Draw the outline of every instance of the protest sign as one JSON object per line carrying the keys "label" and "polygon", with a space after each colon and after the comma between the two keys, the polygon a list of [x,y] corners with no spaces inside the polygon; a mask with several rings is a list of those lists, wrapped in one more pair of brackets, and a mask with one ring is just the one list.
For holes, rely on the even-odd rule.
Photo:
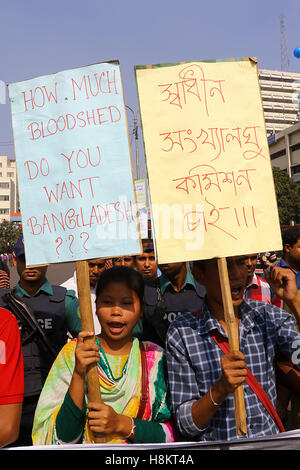
{"label": "protest sign", "polygon": [[69,70],[8,85],[12,114],[12,120],[20,197],[23,231],[27,265],[37,265],[140,253],[139,228],[136,209],[130,148],[120,68],[117,60]]}
{"label": "protest sign", "polygon": [[[127,122],[119,62],[113,61],[106,63],[100,63],[12,84],[8,86],[12,113],[12,120],[20,197],[24,241],[27,266],[76,261],[77,287],[82,330],[94,331],[91,302],[88,264],[86,260],[96,258],[105,258],[140,253],[141,250]],[[88,393],[90,401],[101,402],[97,365],[92,363],[87,372]],[[102,442],[103,438],[95,434],[95,442]],[[94,342],[96,338],[92,337],[87,342]]]}
{"label": "protest sign", "polygon": [[256,60],[246,58],[237,60],[196,62],[147,66],[139,66],[135,68],[141,115],[155,235],[159,262],[163,263],[222,257],[282,249],[282,243],[274,184],[265,127]]}
{"label": "protest sign", "polygon": [[[274,184],[265,127],[256,60],[247,58],[239,60],[197,62],[148,66],[135,66],[150,190],[151,208],[159,263],[168,263],[213,258],[217,258],[225,318],[231,350],[239,350],[239,341],[235,315],[232,303],[226,260],[230,256],[281,249],[282,243]],[[240,436],[247,433],[245,405],[243,389],[240,385],[234,393],[237,431]]]}

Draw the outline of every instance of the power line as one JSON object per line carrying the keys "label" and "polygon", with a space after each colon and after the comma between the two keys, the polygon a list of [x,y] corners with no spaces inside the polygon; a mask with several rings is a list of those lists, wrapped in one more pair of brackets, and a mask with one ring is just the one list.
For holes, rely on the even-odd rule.
{"label": "power line", "polygon": [[289,59],[287,51],[286,39],[285,32],[285,15],[282,13],[279,18],[280,20],[280,40],[281,60],[281,71],[289,71],[290,62]]}

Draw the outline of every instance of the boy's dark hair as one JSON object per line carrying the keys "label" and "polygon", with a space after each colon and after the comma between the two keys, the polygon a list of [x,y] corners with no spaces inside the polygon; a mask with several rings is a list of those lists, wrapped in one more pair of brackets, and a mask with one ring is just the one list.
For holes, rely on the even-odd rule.
{"label": "boy's dark hair", "polygon": [[201,260],[199,260],[193,261],[193,268],[199,269],[203,271],[205,270],[205,265],[207,260],[205,259]]}
{"label": "boy's dark hair", "polygon": [[99,295],[107,285],[113,282],[121,282],[127,285],[128,288],[135,291],[140,301],[141,306],[143,305],[144,297],[144,281],[142,275],[136,270],[131,267],[125,266],[115,266],[111,268],[104,270],[99,277],[96,288],[96,300]]}
{"label": "boy's dark hair", "polygon": [[142,239],[143,252],[144,251],[146,253],[154,251],[154,247],[153,240],[148,238],[149,239]]}
{"label": "boy's dark hair", "polygon": [[288,245],[293,246],[296,242],[297,244],[297,240],[300,239],[300,228],[294,227],[283,231],[282,238],[283,244],[283,248],[285,244],[290,244]]}

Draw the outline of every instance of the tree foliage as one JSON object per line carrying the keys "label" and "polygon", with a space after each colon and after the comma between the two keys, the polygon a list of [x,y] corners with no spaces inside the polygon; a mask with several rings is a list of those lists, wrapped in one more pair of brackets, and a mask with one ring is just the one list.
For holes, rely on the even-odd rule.
{"label": "tree foliage", "polygon": [[14,247],[20,232],[19,227],[14,224],[14,223],[4,220],[0,223],[0,253],[10,253],[14,251]]}
{"label": "tree foliage", "polygon": [[300,223],[300,186],[291,179],[285,171],[277,167],[273,167],[273,173],[279,216],[281,226],[282,225],[289,225],[293,221],[296,223]]}

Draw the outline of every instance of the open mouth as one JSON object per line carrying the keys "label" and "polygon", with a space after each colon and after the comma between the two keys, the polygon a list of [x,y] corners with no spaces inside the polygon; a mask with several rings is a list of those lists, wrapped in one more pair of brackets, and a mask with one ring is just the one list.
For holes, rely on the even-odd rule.
{"label": "open mouth", "polygon": [[232,300],[238,300],[242,298],[244,294],[244,286],[233,286],[235,287],[231,287],[231,292]]}
{"label": "open mouth", "polygon": [[121,333],[124,329],[125,328],[125,324],[124,323],[116,322],[110,322],[108,325],[109,329],[111,333],[112,334],[117,335]]}

